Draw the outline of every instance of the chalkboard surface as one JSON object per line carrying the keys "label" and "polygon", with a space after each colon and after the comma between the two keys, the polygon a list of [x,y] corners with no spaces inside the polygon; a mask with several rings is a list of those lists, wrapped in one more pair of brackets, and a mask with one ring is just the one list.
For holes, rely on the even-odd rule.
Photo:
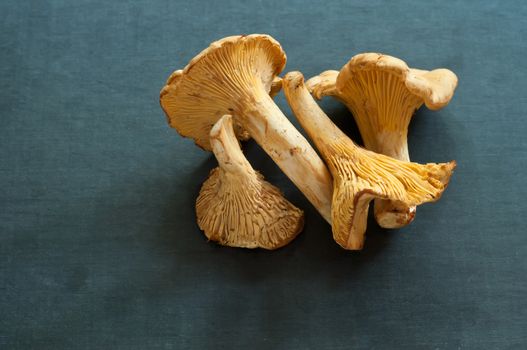
{"label": "chalkboard surface", "polygon": [[[0,3],[0,343],[1,349],[352,349],[527,349],[527,241],[526,224],[527,126],[527,6],[521,1],[395,1],[249,1],[33,1],[5,0]],[[269,33],[281,43],[288,56],[286,71],[301,70],[308,78],[327,69],[337,69],[359,52],[382,52],[404,59],[410,66],[427,69],[446,67],[457,73],[460,83],[450,106],[437,112],[419,109],[410,126],[409,145],[411,159],[420,162],[458,161],[458,167],[441,201],[419,207],[414,223],[400,230],[382,230],[370,218],[365,249],[359,253],[342,250],[332,239],[330,227],[254,141],[243,146],[251,164],[307,214],[304,232],[287,247],[273,252],[225,248],[206,241],[195,221],[194,203],[200,186],[216,163],[211,154],[200,150],[169,127],[159,104],[159,91],[171,71],[182,67],[211,42],[230,34]],[[361,142],[351,114],[341,103],[327,97],[320,105],[348,135]],[[282,110],[298,126],[282,94],[275,99]]]}

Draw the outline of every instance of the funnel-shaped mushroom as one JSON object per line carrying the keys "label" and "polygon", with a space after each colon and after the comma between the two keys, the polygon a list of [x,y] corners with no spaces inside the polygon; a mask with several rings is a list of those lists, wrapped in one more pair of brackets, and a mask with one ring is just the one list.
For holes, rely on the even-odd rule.
{"label": "funnel-shaped mushroom", "polygon": [[302,74],[298,72],[292,72],[287,74],[283,80],[283,87],[287,100],[296,116],[324,158],[334,179],[332,207],[332,221],[333,237],[343,248],[355,250],[362,248],[367,221],[369,202],[375,198],[400,201],[409,206],[438,200],[446,187],[456,162],[437,164],[432,163],[423,165],[399,160],[358,147],[341,130],[336,127],[320,108],[305,87]]}
{"label": "funnel-shaped mushroom", "polygon": [[[343,102],[353,114],[367,149],[409,162],[407,139],[408,126],[415,111],[424,103],[429,109],[436,110],[446,106],[452,97],[457,84],[457,76],[448,69],[438,69],[430,71],[409,68],[402,60],[390,56],[374,53],[365,53],[354,56],[339,72],[330,70],[308,80],[306,85],[315,97],[319,99],[326,95],[331,95]],[[407,206],[402,203],[382,200],[375,200],[375,217],[380,225],[387,228],[395,228],[403,226],[411,222],[415,214],[415,207]]]}
{"label": "funnel-shaped mushroom", "polygon": [[160,101],[171,126],[184,136],[193,138],[197,144],[203,148],[210,150],[209,131],[216,121],[225,114],[233,115],[237,136],[243,136],[243,130],[246,130],[302,192],[326,219],[330,221],[331,177],[323,162],[307,141],[293,126],[268,95],[279,91],[281,80],[275,78],[282,70],[286,61],[286,57],[279,43],[268,35],[255,35],[229,37],[213,43],[191,61],[183,70],[174,72],[160,94]]}
{"label": "funnel-shaped mushroom", "polygon": [[198,224],[208,238],[221,244],[234,247],[276,249],[287,244],[302,230],[304,221],[303,212],[284,198],[279,189],[264,180],[262,175],[254,170],[243,154],[241,150],[233,129],[232,118],[226,115],[218,121],[211,130],[210,141],[212,149],[219,163],[219,167],[213,169],[201,189],[196,202],[196,209]]}

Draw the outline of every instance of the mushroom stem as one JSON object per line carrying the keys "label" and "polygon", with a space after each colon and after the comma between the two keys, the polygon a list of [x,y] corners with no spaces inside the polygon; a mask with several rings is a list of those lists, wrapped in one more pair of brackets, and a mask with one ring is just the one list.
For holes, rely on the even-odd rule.
{"label": "mushroom stem", "polygon": [[210,139],[212,150],[217,160],[222,173],[234,175],[244,179],[249,179],[256,178],[256,173],[242,152],[232,126],[232,117],[228,116],[224,116],[222,122],[217,122],[211,130]]}
{"label": "mushroom stem", "polygon": [[322,154],[331,146],[340,140],[347,137],[329,118],[320,108],[304,86],[303,77],[299,72],[289,72],[283,80],[283,88],[288,102],[296,117],[309,136],[313,141]]}
{"label": "mushroom stem", "polygon": [[[403,227],[412,222],[415,217],[416,211],[416,206],[411,206],[399,201],[394,201],[377,198],[374,203],[374,215],[377,222],[381,227],[386,228],[394,229]],[[366,148],[378,153],[383,154],[396,159],[408,162],[410,161],[407,139],[407,131],[403,132],[379,132],[376,136],[378,141],[373,144],[366,144]]]}
{"label": "mushroom stem", "polygon": [[248,105],[255,107],[245,109],[245,115],[236,115],[236,118],[252,137],[276,163],[280,168],[299,189],[327,221],[331,223],[332,178],[325,164],[305,138],[298,131],[263,89],[261,94],[255,94],[256,101]]}

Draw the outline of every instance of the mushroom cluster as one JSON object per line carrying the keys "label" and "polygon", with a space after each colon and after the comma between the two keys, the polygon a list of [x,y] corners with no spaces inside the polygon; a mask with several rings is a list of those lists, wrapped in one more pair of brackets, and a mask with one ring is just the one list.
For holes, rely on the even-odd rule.
{"label": "mushroom cluster", "polygon": [[[303,212],[287,200],[278,188],[267,182],[250,164],[243,154],[238,142],[253,138],[298,188],[332,227],[333,239],[344,249],[361,250],[364,244],[369,203],[375,201],[374,215],[379,225],[386,228],[397,228],[409,224],[415,216],[415,205],[438,200],[447,186],[456,162],[421,164],[410,162],[407,144],[408,125],[413,114],[423,103],[430,109],[440,109],[450,102],[457,84],[457,76],[446,68],[428,71],[409,68],[402,60],[385,55],[368,53],[355,56],[339,71],[327,71],[305,82],[301,72],[290,72],[282,79],[278,76],[286,64],[286,55],[279,43],[268,35],[255,34],[244,36],[233,36],[216,41],[190,61],[186,67],[171,74],[160,94],[160,102],[170,125],[183,136],[192,138],[198,146],[214,154],[219,164],[204,183],[196,201],[197,224],[208,239],[233,247],[276,249],[291,242],[302,230],[304,221]],[[319,107],[312,96],[319,99],[328,94],[343,102],[352,112],[364,141],[365,148],[360,147],[341,131]],[[322,157],[292,124],[272,99],[282,88],[294,114]]]}

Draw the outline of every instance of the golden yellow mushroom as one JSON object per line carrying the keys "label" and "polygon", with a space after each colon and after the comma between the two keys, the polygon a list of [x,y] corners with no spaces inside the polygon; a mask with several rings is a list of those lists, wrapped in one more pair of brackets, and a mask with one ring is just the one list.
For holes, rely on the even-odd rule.
{"label": "golden yellow mushroom", "polygon": [[[333,96],[344,103],[352,113],[358,126],[366,148],[375,152],[406,161],[410,160],[408,152],[407,139],[408,126],[415,111],[424,103],[429,109],[436,110],[446,106],[452,98],[458,80],[454,73],[446,69],[438,69],[431,71],[410,68],[402,60],[386,55],[375,53],[365,53],[354,56],[340,71],[327,71],[308,80],[306,85],[315,97],[319,99],[327,95]],[[378,223],[385,228],[395,228],[403,226],[411,222],[415,214],[415,206],[380,199],[375,201],[375,216]]]}
{"label": "golden yellow mushroom", "polygon": [[326,162],[333,177],[332,222],[333,237],[343,248],[354,250],[362,249],[367,222],[369,202],[376,198],[401,202],[408,207],[438,200],[445,189],[455,166],[455,162],[437,164],[431,163],[423,165],[399,160],[358,147],[339,129],[319,107],[305,86],[302,74],[298,72],[290,72],[283,78],[283,87],[287,100],[295,115],[318,149]]}
{"label": "golden yellow mushroom", "polygon": [[279,189],[264,180],[262,175],[253,169],[241,150],[233,129],[232,117],[227,115],[219,120],[211,130],[210,135],[210,143],[220,167],[213,169],[201,189],[196,202],[196,212],[199,226],[209,239],[223,245],[235,247],[275,249],[284,246],[296,237],[303,227],[304,219],[303,212],[285,199]]}

